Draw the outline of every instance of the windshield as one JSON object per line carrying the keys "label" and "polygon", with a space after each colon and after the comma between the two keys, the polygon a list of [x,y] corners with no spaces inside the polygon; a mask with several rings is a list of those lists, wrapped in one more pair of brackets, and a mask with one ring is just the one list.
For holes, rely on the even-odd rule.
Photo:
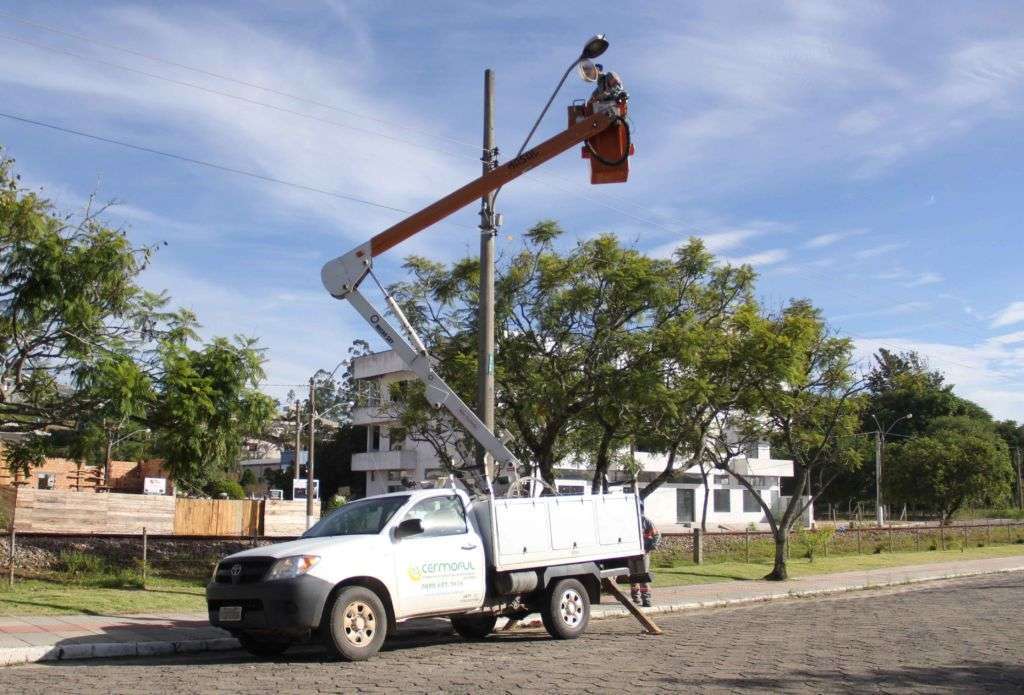
{"label": "windshield", "polygon": [[365,499],[346,504],[334,511],[307,530],[302,537],[307,538],[369,534],[378,534],[394,515],[409,499],[408,494],[399,496]]}

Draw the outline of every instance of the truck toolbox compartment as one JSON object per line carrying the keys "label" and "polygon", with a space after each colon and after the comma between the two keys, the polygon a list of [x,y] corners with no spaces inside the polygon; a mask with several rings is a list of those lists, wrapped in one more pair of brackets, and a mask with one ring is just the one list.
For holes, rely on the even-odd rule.
{"label": "truck toolbox compartment", "polygon": [[478,501],[474,505],[474,511],[487,546],[487,554],[497,572],[572,562],[583,562],[642,555],[643,549],[636,494],[611,493],[602,495],[523,498],[500,498]]}

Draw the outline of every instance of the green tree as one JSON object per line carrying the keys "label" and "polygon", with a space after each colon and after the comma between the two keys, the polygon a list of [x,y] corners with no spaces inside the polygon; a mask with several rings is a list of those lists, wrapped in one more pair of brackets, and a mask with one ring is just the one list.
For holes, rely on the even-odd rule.
{"label": "green tree", "polygon": [[975,419],[961,417],[936,420],[928,433],[891,446],[888,450],[885,484],[890,499],[939,514],[943,523],[948,523],[954,514],[968,504],[1004,504],[1009,497],[1014,474],[1005,442],[989,428]]}
{"label": "green tree", "polygon": [[0,153],[0,414],[6,431],[29,431],[50,425],[73,426],[81,412],[92,410],[96,400],[91,392],[66,389],[81,364],[111,349],[117,352],[164,332],[170,315],[163,311],[167,297],[142,290],[135,281],[150,259],[153,248],[134,248],[123,232],[105,226],[100,219],[104,208],[91,206],[80,215],[58,215],[48,201],[21,187],[12,162]]}
{"label": "green tree", "polygon": [[255,485],[258,481],[257,477],[251,469],[247,468],[241,472],[242,473],[238,481],[243,487]]}
{"label": "green tree", "polygon": [[252,339],[238,337],[233,342],[223,338],[215,339],[200,349],[193,349],[182,343],[167,341],[161,347],[163,370],[156,383],[157,401],[150,418],[157,425],[159,444],[171,476],[177,484],[197,489],[209,482],[223,478],[237,464],[237,453],[245,436],[261,432],[272,419],[275,406],[273,400],[256,389],[264,375],[262,364],[265,358]]}
{"label": "green tree", "polygon": [[12,476],[19,474],[26,478],[31,475],[31,468],[43,465],[47,444],[46,437],[30,433],[16,440],[6,442],[3,451],[3,456],[6,467]]}
{"label": "green tree", "polygon": [[[852,367],[852,341],[832,335],[820,316],[820,311],[805,301],[794,301],[777,316],[765,316],[756,311],[743,314],[745,338],[737,347],[739,363],[743,364],[750,389],[736,412],[723,412],[718,427],[711,430],[716,466],[730,473],[753,495],[763,510],[775,540],[774,567],[765,579],[787,580],[786,551],[790,531],[808,507],[841,472],[859,467],[861,460],[853,443],[863,405],[858,395],[863,387]],[[750,443],[768,438],[778,456],[794,461],[794,490],[786,506],[777,513],[770,502],[751,482],[739,463],[740,454]],[[809,493],[809,482],[816,477],[822,485]]]}
{"label": "green tree", "polygon": [[[653,259],[623,245],[611,234],[587,240],[561,253],[553,243],[563,233],[556,223],[546,220],[527,231],[524,249],[501,265],[496,283],[496,373],[499,428],[510,432],[509,445],[521,460],[537,465],[544,479],[552,483],[556,464],[571,455],[582,454],[594,464],[594,487],[599,489],[616,451],[640,431],[645,414],[657,411],[663,365],[657,352],[656,327],[684,316],[694,325],[710,314],[711,296],[722,302],[723,289],[714,284],[725,277],[729,286],[741,283],[733,271],[713,270],[712,259],[698,242],[684,246],[673,260]],[[476,309],[480,272],[475,258],[462,260],[449,267],[421,258],[409,258],[406,265],[413,279],[391,288],[437,360],[437,368],[466,402],[474,402],[476,365]],[[404,395],[405,426],[412,436],[429,440],[444,461],[468,460],[473,447],[457,428],[453,439],[450,419],[424,408],[415,386]]]}

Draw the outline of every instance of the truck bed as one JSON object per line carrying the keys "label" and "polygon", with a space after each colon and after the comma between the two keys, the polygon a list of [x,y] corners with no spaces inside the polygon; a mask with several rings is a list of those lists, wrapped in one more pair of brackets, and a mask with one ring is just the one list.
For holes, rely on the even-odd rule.
{"label": "truck bed", "polygon": [[605,560],[638,556],[644,554],[637,495],[618,492],[591,496],[563,496],[528,498],[501,498],[474,502],[473,509],[485,546],[488,561],[496,571],[506,571],[577,562]]}

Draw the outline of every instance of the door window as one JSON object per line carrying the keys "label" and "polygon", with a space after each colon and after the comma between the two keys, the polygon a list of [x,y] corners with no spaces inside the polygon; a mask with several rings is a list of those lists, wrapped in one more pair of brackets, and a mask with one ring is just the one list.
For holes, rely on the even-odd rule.
{"label": "door window", "polygon": [[408,511],[403,520],[420,518],[424,531],[416,537],[433,537],[463,534],[467,532],[465,512],[461,500],[457,495],[432,497],[419,501]]}

